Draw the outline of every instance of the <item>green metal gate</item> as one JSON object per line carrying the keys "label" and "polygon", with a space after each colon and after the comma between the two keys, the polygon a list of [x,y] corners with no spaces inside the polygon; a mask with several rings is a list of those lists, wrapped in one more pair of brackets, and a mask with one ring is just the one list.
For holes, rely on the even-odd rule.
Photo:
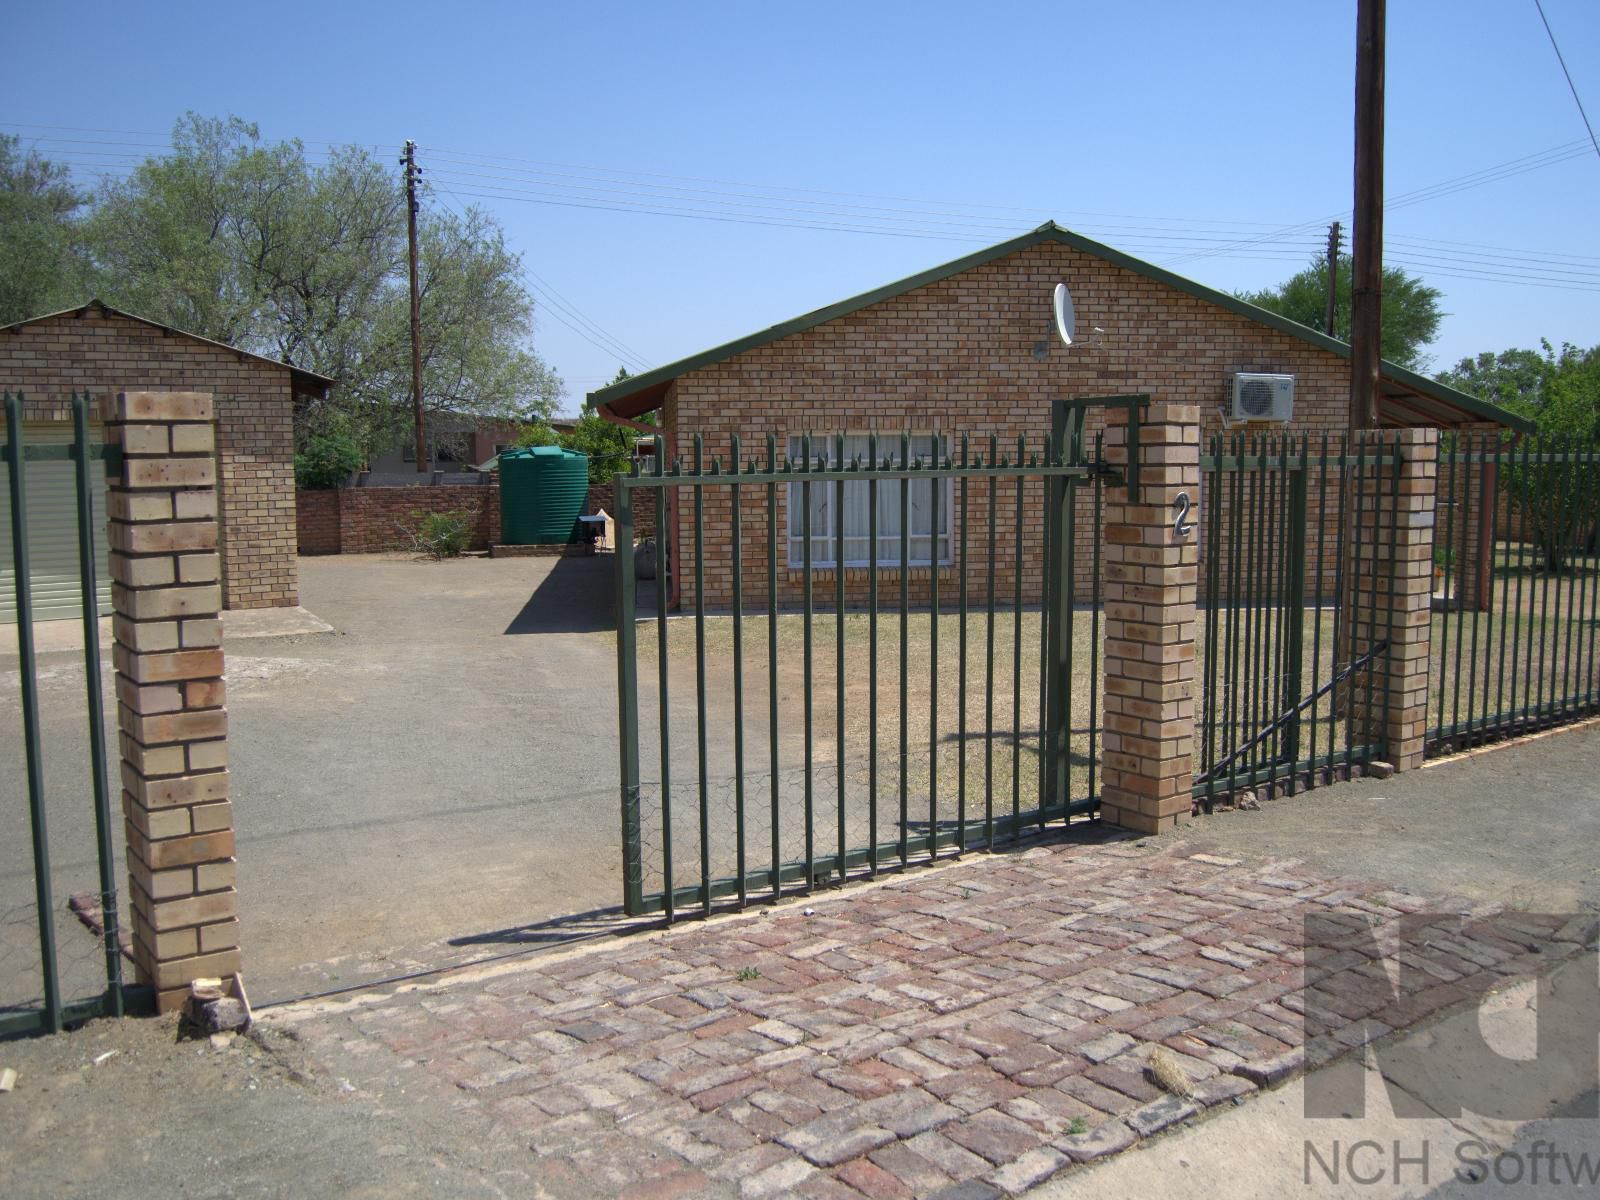
{"label": "green metal gate", "polygon": [[[1384,571],[1350,572],[1350,562],[1393,561],[1400,458],[1397,444],[1377,434],[1360,435],[1353,444],[1323,435],[1314,448],[1308,435],[1214,437],[1209,454],[1202,455],[1200,602],[1197,655],[1202,664],[1196,691],[1196,747],[1193,792],[1208,808],[1231,793],[1262,786],[1291,793],[1342,777],[1380,756],[1384,748],[1363,734],[1369,725],[1351,719],[1354,712],[1376,712],[1387,644],[1378,625],[1387,595],[1378,591]],[[1359,550],[1352,540],[1364,519],[1376,532]]]}
{"label": "green metal gate", "polygon": [[[27,446],[21,395],[5,395],[6,439],[4,446],[11,560],[10,597],[15,607],[25,788],[30,839],[8,838],[0,862],[0,992],[0,1036],[61,1028],[96,1015],[121,1015],[124,1006],[115,865],[106,763],[100,659],[96,532],[105,516],[95,511],[96,464],[115,460],[118,449],[99,446],[90,437],[88,396],[72,397],[73,438],[70,444]],[[34,636],[34,581],[29,542],[39,531],[29,521],[27,474],[34,464],[74,463],[79,595],[83,633],[84,692],[95,854],[81,872],[94,884],[75,893],[72,905],[60,903],[51,866],[50,807],[45,786],[39,663]],[[22,813],[4,813],[5,828],[21,829]],[[58,817],[77,818],[82,810],[57,810]],[[83,930],[84,923],[99,927],[96,935]]]}
{"label": "green metal gate", "polygon": [[[737,437],[715,458],[696,436],[690,463],[668,461],[658,437],[653,475],[618,475],[616,529],[621,828],[625,908],[630,913],[708,911],[720,897],[738,903],[984,848],[1095,810],[1100,623],[1098,582],[1081,595],[1047,585],[1072,558],[1078,523],[1099,520],[1106,469],[1084,451],[1081,418],[1068,438],[1060,432],[1037,446],[957,443],[932,435],[804,437],[783,447],[769,434],[763,457],[747,459]],[[636,580],[634,496],[654,490],[659,513],[669,488],[683,494],[686,545],[658,547],[654,582]],[[666,571],[677,571],[687,612],[669,617]],[[1088,724],[1072,726],[1074,692]]]}

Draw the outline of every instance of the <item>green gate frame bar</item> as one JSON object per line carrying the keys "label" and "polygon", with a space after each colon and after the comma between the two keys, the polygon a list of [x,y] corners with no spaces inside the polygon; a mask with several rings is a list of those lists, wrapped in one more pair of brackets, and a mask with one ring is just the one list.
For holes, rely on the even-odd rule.
{"label": "green gate frame bar", "polygon": [[89,395],[74,393],[71,400],[74,435],[75,484],[80,577],[80,596],[84,643],[86,704],[88,725],[106,966],[107,996],[113,1017],[123,1015],[121,954],[117,890],[107,771],[100,659],[99,612],[94,539],[95,518],[90,480]]}
{"label": "green gate frame bar", "polygon": [[43,764],[39,724],[39,702],[36,677],[37,663],[33,632],[33,611],[27,534],[25,464],[30,456],[26,453],[20,394],[7,393],[4,398],[8,435],[5,447],[13,544],[14,585],[20,665],[24,740],[44,1007],[50,1032],[61,1032],[64,1020],[60,993],[43,776]]}

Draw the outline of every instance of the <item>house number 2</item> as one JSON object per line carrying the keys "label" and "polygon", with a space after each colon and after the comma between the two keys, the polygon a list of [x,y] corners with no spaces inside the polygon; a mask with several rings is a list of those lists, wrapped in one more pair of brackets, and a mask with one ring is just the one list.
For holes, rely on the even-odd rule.
{"label": "house number 2", "polygon": [[1186,539],[1193,528],[1193,524],[1188,520],[1191,510],[1191,502],[1187,491],[1180,491],[1173,503],[1175,514],[1173,525],[1177,537],[1181,540]]}

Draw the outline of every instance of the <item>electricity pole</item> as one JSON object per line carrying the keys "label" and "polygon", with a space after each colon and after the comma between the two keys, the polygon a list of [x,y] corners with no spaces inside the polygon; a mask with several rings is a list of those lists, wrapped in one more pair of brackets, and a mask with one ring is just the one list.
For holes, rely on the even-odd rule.
{"label": "electricity pole", "polygon": [[1330,226],[1327,258],[1328,270],[1325,324],[1325,333],[1331,337],[1335,335],[1335,314],[1339,255],[1341,235],[1341,224],[1336,221]]}
{"label": "electricity pole", "polygon": [[1351,431],[1376,428],[1380,369],[1385,46],[1386,0],[1358,0],[1355,117],[1355,177],[1351,336]]}
{"label": "electricity pole", "polygon": [[408,228],[411,350],[412,366],[412,392],[415,426],[415,453],[418,473],[426,473],[429,469],[424,421],[422,358],[421,347],[417,216],[419,208],[416,186],[421,170],[415,163],[415,142],[408,139],[405,143],[403,156],[400,161],[405,171]]}

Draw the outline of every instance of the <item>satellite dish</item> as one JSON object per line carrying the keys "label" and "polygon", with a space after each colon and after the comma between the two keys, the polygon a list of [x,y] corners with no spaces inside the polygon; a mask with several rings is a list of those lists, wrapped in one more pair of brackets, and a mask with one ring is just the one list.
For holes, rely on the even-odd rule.
{"label": "satellite dish", "polygon": [[1068,287],[1062,282],[1055,286],[1053,299],[1056,327],[1064,343],[1069,346],[1073,344],[1076,332],[1075,309]]}

